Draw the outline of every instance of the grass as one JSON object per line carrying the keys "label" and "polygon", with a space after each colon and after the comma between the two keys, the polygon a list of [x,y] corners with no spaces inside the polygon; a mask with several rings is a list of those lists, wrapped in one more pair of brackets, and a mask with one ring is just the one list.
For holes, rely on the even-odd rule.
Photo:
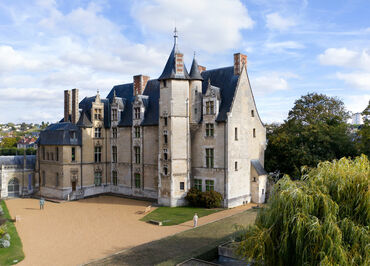
{"label": "grass", "polygon": [[[19,237],[15,226],[12,221],[8,221],[5,223],[7,227],[7,230],[11,238],[10,241],[11,244],[9,248],[0,248],[0,265],[12,265],[20,261],[24,259],[24,254],[23,252],[21,239]],[[0,204],[3,209],[5,218],[11,219],[8,209],[4,201],[2,200],[1,199]],[[17,262],[13,262],[16,260]]]}
{"label": "grass", "polygon": [[100,266],[105,265],[109,266],[116,265],[175,265],[192,257],[204,259],[213,259],[217,254],[217,246],[234,238],[236,233],[234,224],[245,225],[249,225],[254,223],[257,213],[255,209],[250,209],[241,213],[189,230],[155,241],[144,244],[111,256],[107,258],[91,263],[91,265],[95,265]]}
{"label": "grass", "polygon": [[222,210],[223,209],[209,209],[189,207],[159,207],[147,215],[140,220],[145,221],[153,220],[157,221],[161,221],[164,226],[176,225],[193,219],[194,214],[197,213],[198,217],[203,217]]}

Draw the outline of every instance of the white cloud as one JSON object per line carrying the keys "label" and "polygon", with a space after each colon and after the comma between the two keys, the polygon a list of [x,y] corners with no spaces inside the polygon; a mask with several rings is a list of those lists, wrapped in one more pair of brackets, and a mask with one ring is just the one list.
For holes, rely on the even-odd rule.
{"label": "white cloud", "polygon": [[330,48],[326,49],[324,53],[319,55],[318,59],[322,65],[329,65],[348,68],[352,69],[356,69],[359,71],[345,72],[340,72],[336,73],[336,77],[340,80],[344,81],[352,87],[357,88],[364,90],[370,90],[370,57],[369,50],[364,49],[360,51],[351,50],[346,48]]}
{"label": "white cloud", "polygon": [[338,73],[336,74],[337,78],[344,81],[348,84],[356,88],[359,88],[363,90],[367,90],[370,91],[370,72],[355,72],[351,73]]}
{"label": "white cloud", "polygon": [[279,13],[275,12],[276,13],[271,13],[267,15],[266,16],[266,27],[271,30],[276,30],[283,31],[288,29],[296,25],[296,23],[294,19],[292,18],[282,17]]}
{"label": "white cloud", "polygon": [[33,70],[37,69],[40,65],[40,64],[41,63],[36,60],[28,59],[26,58],[18,52],[14,50],[12,46],[2,45],[4,46],[0,46],[0,73],[4,72],[8,72],[14,70],[26,69],[27,70]]}
{"label": "white cloud", "polygon": [[199,48],[211,52],[221,51],[226,49],[233,48],[242,40],[240,30],[253,28],[254,22],[249,16],[247,8],[238,0],[184,0],[180,1],[164,0],[156,0],[154,1],[139,1],[135,3],[132,11],[132,15],[143,27],[149,31],[154,31],[168,34],[173,28],[176,25],[182,38],[181,39],[184,43],[190,45],[194,48]]}
{"label": "white cloud", "polygon": [[261,75],[251,78],[251,85],[253,89],[254,94],[259,95],[264,95],[277,91],[282,91],[289,90],[290,88],[288,83],[288,79],[291,78],[297,78],[296,74],[290,73],[281,73],[274,72],[270,73],[264,73]]}
{"label": "white cloud", "polygon": [[370,94],[365,94],[361,95],[346,95],[343,99],[348,111],[350,111],[354,113],[358,112],[362,112],[367,106],[369,102],[370,98]]}

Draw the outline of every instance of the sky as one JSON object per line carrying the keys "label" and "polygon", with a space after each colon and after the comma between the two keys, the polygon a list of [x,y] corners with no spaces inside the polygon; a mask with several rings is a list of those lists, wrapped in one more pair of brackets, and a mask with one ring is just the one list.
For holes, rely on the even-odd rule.
{"label": "sky", "polygon": [[183,0],[179,1],[169,0],[105,0],[0,0],[0,123],[15,122],[55,122],[63,118],[63,90],[79,88],[81,101],[85,96],[94,96],[98,89],[102,97],[106,96],[114,85],[132,82],[133,76],[140,74],[148,75],[152,78],[159,78],[173,45],[173,28],[177,26],[179,49],[184,55],[186,65],[189,70],[195,52],[198,63],[210,69],[233,65],[233,54],[239,52],[247,54],[248,58],[247,68],[258,111],[264,123],[282,122],[298,98],[308,93],[315,92],[337,97],[343,101],[348,111],[363,112],[370,98],[370,0]]}

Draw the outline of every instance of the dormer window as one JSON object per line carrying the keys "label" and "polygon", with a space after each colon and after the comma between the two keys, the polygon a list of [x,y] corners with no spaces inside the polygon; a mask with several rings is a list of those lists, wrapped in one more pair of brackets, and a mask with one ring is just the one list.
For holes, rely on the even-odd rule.
{"label": "dormer window", "polygon": [[101,138],[101,129],[102,128],[99,127],[95,128],[94,134],[95,132],[94,136],[95,134],[95,138]]}
{"label": "dormer window", "polygon": [[207,115],[212,114],[214,114],[214,101],[207,101],[206,104],[206,113]]}
{"label": "dormer window", "polygon": [[135,107],[134,110],[134,115],[135,119],[140,119],[141,115],[140,114],[140,107]]}
{"label": "dormer window", "polygon": [[117,109],[112,109],[112,119],[113,121],[117,121],[118,120],[118,116],[117,113],[118,115]]}
{"label": "dormer window", "polygon": [[102,110],[97,108],[94,110],[95,115],[94,113],[94,116],[95,120],[102,120]]}
{"label": "dormer window", "polygon": [[72,139],[76,139],[76,132],[74,131],[70,131],[70,138]]}
{"label": "dormer window", "polygon": [[163,86],[166,87],[167,85],[166,80],[163,80]]}

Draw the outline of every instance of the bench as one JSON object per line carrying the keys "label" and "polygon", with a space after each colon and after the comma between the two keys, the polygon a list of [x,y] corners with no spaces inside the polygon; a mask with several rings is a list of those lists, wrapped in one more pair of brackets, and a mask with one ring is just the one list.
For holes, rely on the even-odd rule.
{"label": "bench", "polygon": [[154,224],[160,226],[162,226],[162,222],[160,221],[153,220],[149,220],[148,223]]}

